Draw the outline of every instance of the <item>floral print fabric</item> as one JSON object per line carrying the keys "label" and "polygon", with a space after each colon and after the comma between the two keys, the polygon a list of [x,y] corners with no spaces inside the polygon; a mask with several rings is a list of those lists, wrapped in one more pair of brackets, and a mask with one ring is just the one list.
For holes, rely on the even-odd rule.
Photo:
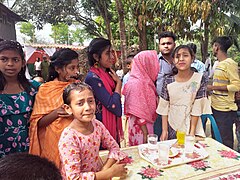
{"label": "floral print fabric", "polygon": [[34,80],[29,82],[33,85],[30,89],[30,94],[24,91],[17,94],[0,94],[0,158],[10,153],[19,152],[27,152],[29,148],[28,123],[31,113],[33,105],[34,97],[37,92],[37,89],[40,84]]}
{"label": "floral print fabric", "polygon": [[109,149],[109,153],[108,158],[113,158],[117,160],[125,159],[126,154],[121,152],[118,145],[109,132],[101,122],[97,120],[91,120],[94,127],[94,132],[89,135],[84,135],[76,130],[69,127],[65,128],[63,132],[59,141],[59,148],[61,163],[61,167],[63,179],[88,179],[90,180],[95,178],[95,173],[101,170],[103,164],[99,156],[99,148],[101,143],[104,148]]}

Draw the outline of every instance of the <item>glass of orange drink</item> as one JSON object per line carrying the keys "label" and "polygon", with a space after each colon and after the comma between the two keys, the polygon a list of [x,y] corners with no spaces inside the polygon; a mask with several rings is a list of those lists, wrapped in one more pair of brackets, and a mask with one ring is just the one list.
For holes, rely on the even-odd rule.
{"label": "glass of orange drink", "polygon": [[185,143],[185,138],[186,134],[185,131],[179,130],[177,130],[177,135],[176,133],[178,145],[181,147],[183,147]]}

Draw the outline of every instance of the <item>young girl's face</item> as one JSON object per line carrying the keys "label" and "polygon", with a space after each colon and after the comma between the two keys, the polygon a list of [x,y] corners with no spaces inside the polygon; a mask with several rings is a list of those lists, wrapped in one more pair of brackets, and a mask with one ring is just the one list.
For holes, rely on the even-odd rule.
{"label": "young girl's face", "polygon": [[88,89],[84,89],[83,91],[77,90],[72,90],[70,93],[70,104],[67,109],[67,111],[69,114],[73,114],[74,118],[84,123],[85,122],[89,122],[93,119],[95,115],[95,111],[96,107],[94,96],[92,92]]}
{"label": "young girl's face", "polygon": [[70,63],[65,66],[61,68],[56,68],[57,73],[58,71],[59,76],[59,80],[62,81],[75,81],[79,74],[79,60],[77,59],[72,59]]}
{"label": "young girl's face", "polygon": [[188,70],[191,68],[191,63],[193,62],[193,58],[190,53],[188,49],[186,48],[182,48],[178,50],[174,56],[174,63],[176,67],[179,71],[183,71]]}
{"label": "young girl's face", "polygon": [[3,74],[4,77],[12,78],[13,77],[17,77],[19,72],[21,71],[21,68],[25,66],[25,64],[20,55],[17,51],[13,50],[4,50],[0,52],[0,70]]}
{"label": "young girl's face", "polygon": [[112,66],[114,58],[112,51],[113,50],[109,47],[108,47],[102,52],[101,57],[99,62],[101,67],[105,69],[108,68],[110,68]]}

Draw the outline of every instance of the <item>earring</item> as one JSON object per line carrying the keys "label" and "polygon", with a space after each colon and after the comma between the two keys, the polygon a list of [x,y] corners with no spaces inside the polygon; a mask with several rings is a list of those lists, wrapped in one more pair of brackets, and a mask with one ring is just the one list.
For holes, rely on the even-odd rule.
{"label": "earring", "polygon": [[99,62],[97,60],[94,64],[95,69],[96,68],[99,68]]}

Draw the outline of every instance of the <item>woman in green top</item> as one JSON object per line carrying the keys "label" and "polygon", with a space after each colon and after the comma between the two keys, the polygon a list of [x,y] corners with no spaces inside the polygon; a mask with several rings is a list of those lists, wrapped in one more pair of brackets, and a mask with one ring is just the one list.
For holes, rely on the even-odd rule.
{"label": "woman in green top", "polygon": [[2,40],[0,43],[0,158],[10,153],[19,152],[27,152],[29,148],[28,123],[32,109],[33,105],[34,97],[37,92],[38,88],[40,84],[35,81],[29,80],[25,77],[26,62],[24,58],[24,53],[22,47],[19,43],[14,41]]}

